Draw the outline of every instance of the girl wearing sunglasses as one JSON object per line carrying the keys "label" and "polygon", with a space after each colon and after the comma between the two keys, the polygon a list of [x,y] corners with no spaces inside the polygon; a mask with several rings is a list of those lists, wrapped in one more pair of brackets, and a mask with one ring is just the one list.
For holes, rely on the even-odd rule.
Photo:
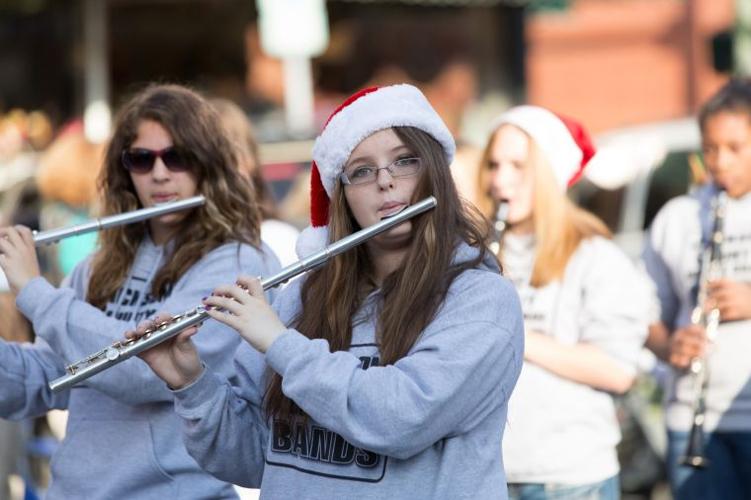
{"label": "girl wearing sunglasses", "polygon": [[[500,450],[507,403],[522,364],[522,322],[518,299],[510,283],[501,277],[496,259],[484,250],[484,227],[460,201],[448,169],[455,147],[450,133],[420,91],[407,84],[361,91],[348,99],[331,117],[313,149],[311,212],[312,227],[302,232],[297,251],[305,256],[327,244],[394,214],[429,195],[436,195],[439,206],[339,256],[282,290],[273,308],[266,303],[257,279],[241,278],[238,285],[221,286],[204,303],[225,308],[227,313],[211,312],[213,317],[237,330],[245,341],[236,354],[237,377],[234,381],[204,365],[191,339],[194,328],[143,354],[150,366],[172,387],[188,450],[203,467],[222,479],[252,486],[260,480],[262,499],[399,498],[504,498],[506,487]],[[265,361],[266,371],[257,369]]]}
{"label": "girl wearing sunglasses", "polygon": [[649,287],[630,261],[613,243],[604,222],[574,205],[566,196],[566,188],[576,182],[595,153],[586,131],[576,122],[535,106],[518,106],[506,112],[496,119],[486,146],[480,171],[479,184],[485,215],[492,215],[502,200],[508,203],[507,229],[501,242],[499,256],[521,296],[525,327],[524,365],[516,391],[511,398],[503,451],[512,499],[588,498],[606,500],[619,498],[618,476],[619,466],[615,448],[621,436],[612,397],[629,389],[635,377],[637,359],[647,332]]}
{"label": "girl wearing sunglasses", "polygon": [[[5,418],[25,418],[58,408],[70,411],[66,436],[52,460],[52,482],[46,498],[110,499],[115,498],[235,498],[234,488],[202,471],[183,447],[178,416],[174,414],[172,394],[139,360],[130,360],[87,381],[85,385],[60,394],[50,393],[47,383],[64,374],[64,366],[122,338],[122,334],[162,309],[176,314],[199,305],[218,282],[233,280],[238,274],[267,275],[278,270],[278,261],[259,241],[260,213],[251,186],[239,173],[233,147],[223,133],[216,113],[198,93],[176,85],[147,87],[121,109],[112,138],[107,147],[100,181],[104,214],[115,214],[203,194],[207,200],[204,206],[101,232],[98,250],[74,271],[58,289],[39,276],[31,233],[23,227],[0,229],[0,260],[21,311],[33,324],[37,339],[33,346],[0,343],[0,415]],[[240,340],[228,327],[212,321],[194,343],[206,365],[228,377],[232,374],[231,358]]]}

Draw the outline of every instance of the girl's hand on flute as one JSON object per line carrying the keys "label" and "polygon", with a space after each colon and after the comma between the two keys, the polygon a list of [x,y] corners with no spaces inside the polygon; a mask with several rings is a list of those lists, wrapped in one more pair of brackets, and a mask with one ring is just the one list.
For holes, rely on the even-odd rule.
{"label": "girl's hand on flute", "polygon": [[[146,362],[155,373],[159,377],[166,382],[169,387],[175,390],[180,389],[194,382],[203,373],[203,365],[191,337],[198,332],[198,326],[194,326],[184,330],[174,337],[151,348],[137,355]],[[137,339],[143,336],[148,329],[152,329],[161,323],[170,320],[172,316],[168,313],[160,312],[153,319],[140,322],[135,331],[126,332],[125,336],[129,339]]]}
{"label": "girl's hand on flute", "polygon": [[36,277],[41,276],[32,232],[29,228],[22,226],[0,228],[0,264],[5,274],[12,292],[17,295],[29,281]]}
{"label": "girl's hand on flute", "polygon": [[257,278],[242,276],[237,280],[237,284],[221,286],[215,289],[212,295],[204,300],[205,306],[213,306],[208,309],[208,314],[213,318],[233,328],[252,346],[261,353],[265,353],[272,343],[287,329],[266,300],[262,286]]}

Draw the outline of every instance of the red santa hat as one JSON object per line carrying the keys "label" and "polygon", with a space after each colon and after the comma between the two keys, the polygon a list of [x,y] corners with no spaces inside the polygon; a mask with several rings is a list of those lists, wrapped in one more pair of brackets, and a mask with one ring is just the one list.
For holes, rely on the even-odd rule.
{"label": "red santa hat", "polygon": [[313,149],[313,161],[311,169],[311,226],[302,231],[297,241],[297,252],[301,259],[323,248],[328,242],[328,224],[330,200],[344,166],[352,152],[365,138],[378,131],[394,127],[413,127],[428,133],[439,142],[443,149],[447,166],[452,162],[456,147],[451,133],[419,89],[407,83],[384,87],[371,87],[357,92],[344,101],[329,117],[322,132],[316,140]]}
{"label": "red santa hat", "polygon": [[534,140],[544,153],[560,186],[564,190],[577,182],[581,177],[585,167],[595,155],[595,149],[588,133],[581,124],[573,119],[559,115],[541,107],[529,105],[522,105],[510,109],[494,120],[492,126],[493,132],[506,123],[517,127],[527,133]]}

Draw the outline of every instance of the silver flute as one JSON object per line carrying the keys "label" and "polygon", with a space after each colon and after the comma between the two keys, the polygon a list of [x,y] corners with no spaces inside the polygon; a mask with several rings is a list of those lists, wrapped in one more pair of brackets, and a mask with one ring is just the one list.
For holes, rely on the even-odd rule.
{"label": "silver flute", "polygon": [[153,207],[145,208],[105,217],[99,218],[69,227],[34,233],[33,238],[36,247],[55,243],[65,238],[95,231],[138,222],[173,212],[184,210],[203,205],[205,201],[204,196],[196,196],[186,199],[157,205]]}
{"label": "silver flute", "polygon": [[[54,392],[65,390],[98,373],[172,338],[182,331],[198,324],[209,318],[206,307],[202,305],[171,318],[148,329],[141,337],[119,341],[73,364],[66,367],[67,374],[49,383],[49,388]],[[277,286],[303,273],[323,265],[333,257],[346,251],[385,231],[392,228],[417,215],[432,209],[438,204],[436,198],[431,196],[404,209],[400,212],[364,229],[358,231],[331,244],[320,251],[285,268],[273,276],[260,280],[264,290]]]}

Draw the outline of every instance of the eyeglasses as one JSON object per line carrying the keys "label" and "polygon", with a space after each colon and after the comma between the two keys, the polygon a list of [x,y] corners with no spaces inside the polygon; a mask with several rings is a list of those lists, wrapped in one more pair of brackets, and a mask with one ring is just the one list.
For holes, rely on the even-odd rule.
{"label": "eyeglasses", "polygon": [[159,150],[153,150],[142,148],[134,148],[123,150],[121,158],[123,166],[131,172],[144,174],[150,172],[153,168],[156,158],[161,158],[166,167],[172,172],[184,172],[191,168],[189,163],[181,153],[176,150],[174,146]]}
{"label": "eyeglasses", "polygon": [[422,165],[421,157],[408,157],[406,158],[400,158],[388,165],[383,167],[378,167],[371,165],[362,165],[355,168],[349,173],[344,172],[340,175],[340,179],[343,184],[350,185],[358,185],[371,183],[377,180],[379,170],[387,170],[391,176],[396,178],[412,176],[418,173]]}

